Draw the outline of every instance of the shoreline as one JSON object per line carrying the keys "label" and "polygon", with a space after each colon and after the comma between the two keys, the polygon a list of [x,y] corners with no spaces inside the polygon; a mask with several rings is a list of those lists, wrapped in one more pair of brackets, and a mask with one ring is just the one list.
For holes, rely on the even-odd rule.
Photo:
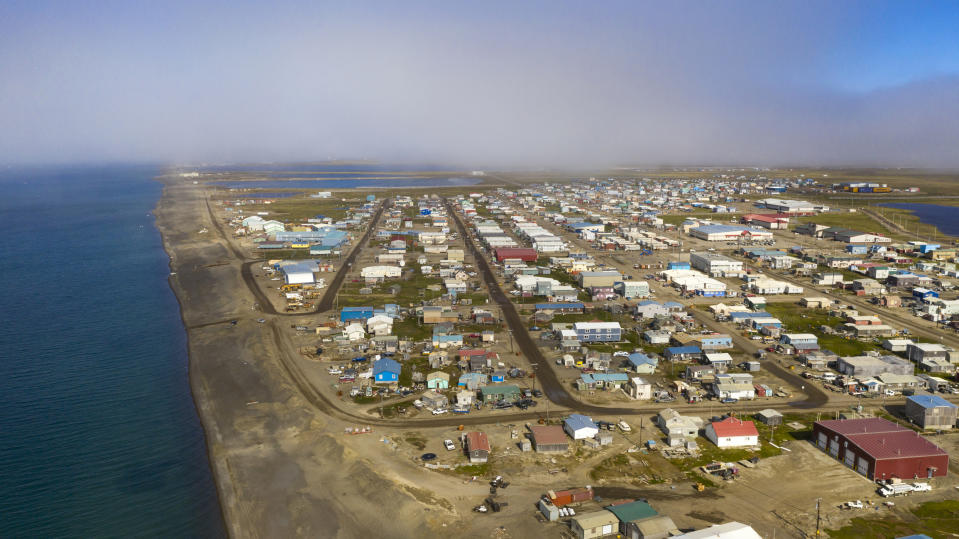
{"label": "shoreline", "polygon": [[228,508],[235,506],[236,495],[232,482],[219,480],[223,473],[228,475],[227,463],[219,459],[214,453],[211,438],[220,439],[221,434],[215,423],[209,419],[210,414],[202,411],[212,400],[198,379],[195,369],[191,335],[185,319],[184,302],[181,289],[177,286],[175,277],[178,272],[174,251],[168,240],[168,236],[161,222],[162,214],[161,205],[168,197],[169,181],[166,176],[155,178],[162,186],[161,194],[153,211],[155,217],[154,224],[160,234],[164,250],[169,260],[168,265],[170,273],[167,278],[167,283],[177,301],[180,321],[186,336],[188,377],[190,385],[190,392],[195,411],[201,423],[208,460],[217,496],[220,518],[229,537],[237,537],[236,531],[229,525],[237,519],[228,517]]}

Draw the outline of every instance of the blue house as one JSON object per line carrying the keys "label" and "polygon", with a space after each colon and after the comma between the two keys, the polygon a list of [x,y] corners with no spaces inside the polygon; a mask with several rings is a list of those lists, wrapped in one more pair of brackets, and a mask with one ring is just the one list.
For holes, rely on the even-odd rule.
{"label": "blue house", "polygon": [[658,365],[658,358],[648,356],[641,353],[632,353],[627,358],[631,369],[637,373],[644,374],[650,374],[654,373]]}
{"label": "blue house", "polygon": [[919,252],[924,254],[932,252],[940,248],[942,246],[938,244],[923,244],[919,246]]}
{"label": "blue house", "polygon": [[912,289],[912,297],[925,301],[933,298],[938,298],[939,294],[932,290],[921,287],[916,287]]}
{"label": "blue house", "polygon": [[864,255],[868,253],[868,248],[866,245],[848,244],[845,249],[848,253],[856,255]]}
{"label": "blue house", "polygon": [[666,349],[664,355],[667,359],[672,361],[683,360],[699,360],[702,356],[702,351],[698,346],[688,345],[689,346],[670,347]]}
{"label": "blue house", "polygon": [[398,378],[402,369],[398,361],[387,358],[383,358],[373,362],[373,374],[375,383],[384,383],[386,384],[398,382]]}
{"label": "blue house", "polygon": [[457,385],[471,390],[475,390],[479,388],[484,387],[488,384],[488,379],[486,374],[475,372],[468,372],[463,374],[459,377]]}
{"label": "blue house", "polygon": [[341,311],[340,320],[341,322],[356,321],[364,321],[370,318],[374,315],[374,309],[371,305],[370,307],[344,307]]}

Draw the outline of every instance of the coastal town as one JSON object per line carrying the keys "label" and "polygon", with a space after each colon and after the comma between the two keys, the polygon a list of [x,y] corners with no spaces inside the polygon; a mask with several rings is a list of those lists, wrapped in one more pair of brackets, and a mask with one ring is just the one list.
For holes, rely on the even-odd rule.
{"label": "coastal town", "polygon": [[956,436],[959,355],[956,250],[949,237],[919,238],[862,202],[829,204],[831,194],[892,192],[885,184],[830,184],[808,178],[716,173],[498,184],[490,181],[459,189],[266,192],[239,182],[197,182],[204,190],[212,228],[240,261],[250,317],[230,320],[226,332],[257,325],[279,344],[276,360],[312,405],[340,425],[340,443],[389,467],[419,469],[421,489],[439,480],[457,484],[441,505],[466,535],[510,534],[581,537],[765,537],[774,532],[801,537],[840,528],[865,511],[898,518],[911,505],[952,496],[959,483],[948,467],[959,446]]}

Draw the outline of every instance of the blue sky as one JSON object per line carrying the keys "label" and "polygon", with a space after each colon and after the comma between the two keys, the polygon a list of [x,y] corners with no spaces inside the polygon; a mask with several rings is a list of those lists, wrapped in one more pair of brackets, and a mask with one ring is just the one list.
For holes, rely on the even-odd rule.
{"label": "blue sky", "polygon": [[959,2],[521,2],[339,2],[5,2],[0,4],[0,153],[0,162],[58,162],[104,160],[145,160],[183,163],[361,158],[459,164],[470,166],[641,164],[810,164],[957,167],[959,159]]}

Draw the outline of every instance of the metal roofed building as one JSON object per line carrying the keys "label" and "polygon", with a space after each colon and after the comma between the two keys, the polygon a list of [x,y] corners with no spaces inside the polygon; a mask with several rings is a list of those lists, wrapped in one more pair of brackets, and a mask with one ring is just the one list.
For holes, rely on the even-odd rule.
{"label": "metal roofed building", "polygon": [[937,395],[914,395],[907,398],[905,408],[905,415],[915,424],[925,429],[933,429],[942,430],[955,428],[957,420],[957,411],[959,407]]}
{"label": "metal roofed building", "polygon": [[768,239],[772,238],[773,234],[767,230],[743,226],[729,225],[716,225],[704,225],[691,228],[689,232],[691,236],[708,241],[724,241],[744,239]]}
{"label": "metal roofed building", "polygon": [[945,451],[913,431],[881,418],[816,421],[813,426],[813,439],[819,449],[870,479],[881,480],[896,478],[907,480],[920,477],[929,478],[947,475],[949,457]]}
{"label": "metal roofed building", "polygon": [[564,422],[563,429],[569,436],[575,440],[595,437],[599,431],[597,426],[590,417],[579,414],[571,414]]}
{"label": "metal roofed building", "polygon": [[616,515],[606,509],[587,513],[578,514],[571,519],[570,524],[570,529],[578,539],[591,539],[615,534],[619,528],[619,520]]}
{"label": "metal roofed building", "polygon": [[569,448],[569,441],[562,427],[557,425],[535,425],[530,428],[531,433],[530,436],[534,448],[537,452],[550,453],[556,453],[567,452]]}
{"label": "metal roofed building", "polygon": [[572,326],[580,342],[616,342],[621,340],[622,328],[618,322],[577,322]]}
{"label": "metal roofed building", "polygon": [[720,524],[674,536],[674,539],[761,539],[762,537],[751,526],[737,522],[731,522]]}

